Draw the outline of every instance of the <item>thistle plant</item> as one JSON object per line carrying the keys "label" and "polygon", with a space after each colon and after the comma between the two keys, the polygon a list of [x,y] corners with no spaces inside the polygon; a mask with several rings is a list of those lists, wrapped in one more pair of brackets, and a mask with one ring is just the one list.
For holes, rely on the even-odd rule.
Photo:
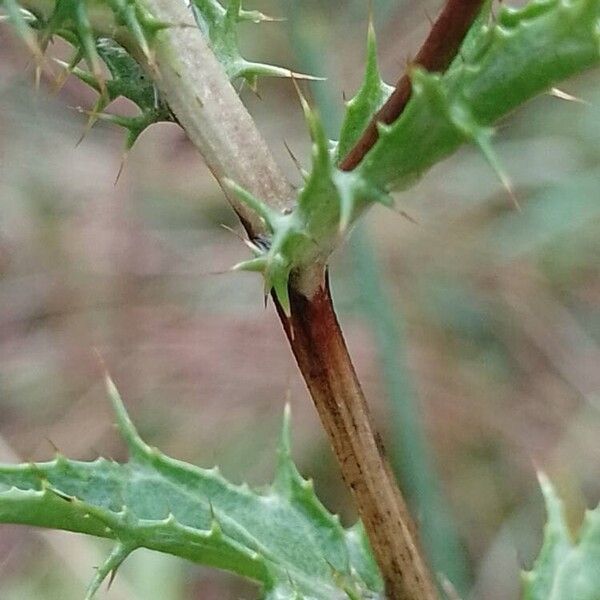
{"label": "thistle plant", "polygon": [[[0,467],[0,521],[78,531],[115,540],[114,549],[91,583],[87,598],[93,598],[102,582],[137,548],[146,547],[235,572],[261,583],[266,598],[432,599],[438,596],[438,581],[421,550],[418,533],[389,467],[352,364],[332,305],[327,272],[329,258],[372,204],[393,205],[392,193],[409,189],[433,166],[464,144],[474,144],[513,198],[510,182],[493,148],[494,124],[512,110],[566,78],[600,64],[600,0],[531,0],[520,8],[494,7],[489,0],[448,0],[416,56],[393,87],[380,79],[374,28],[369,27],[364,82],[348,104],[338,139],[328,140],[320,116],[303,96],[299,81],[310,77],[279,66],[257,63],[243,57],[237,45],[238,26],[245,21],[258,27],[270,18],[233,0],[225,6],[212,0],[108,0],[1,0],[0,7],[32,56],[37,72],[48,69],[47,47],[55,36],[71,45],[73,57],[59,66],[95,90],[99,97],[89,112],[89,127],[100,118],[125,128],[127,150],[147,127],[159,121],[177,122],[200,152],[246,230],[251,256],[231,269],[256,272],[263,277],[265,296],[271,295],[283,328],[356,504],[361,522],[347,530],[317,500],[310,482],[302,478],[292,463],[286,412],[274,483],[259,492],[227,482],[217,470],[202,470],[169,458],[140,440],[110,380],[107,385],[131,459],[123,465],[102,459],[85,464],[57,456],[53,462]],[[525,598],[598,598],[598,511],[589,513],[577,544],[570,540],[553,487],[541,478],[549,514],[546,541],[533,571],[523,576]],[[298,191],[286,180],[232,85],[241,81],[255,88],[260,77],[288,77],[296,87],[312,142],[311,167]],[[126,97],[140,109],[136,117],[123,117],[103,112],[118,97]]]}

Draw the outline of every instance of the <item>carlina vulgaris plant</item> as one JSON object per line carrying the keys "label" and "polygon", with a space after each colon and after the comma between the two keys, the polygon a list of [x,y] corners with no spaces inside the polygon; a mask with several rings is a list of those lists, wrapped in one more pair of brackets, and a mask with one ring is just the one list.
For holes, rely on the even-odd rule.
{"label": "carlina vulgaris plant", "polygon": [[[418,54],[394,87],[384,84],[378,73],[374,33],[369,34],[365,82],[349,104],[337,142],[329,141],[319,117],[300,94],[312,141],[312,167],[297,194],[282,173],[231,83],[242,78],[254,87],[259,76],[303,77],[286,69],[247,61],[237,49],[237,27],[241,21],[260,23],[269,19],[260,12],[242,9],[240,0],[231,0],[225,8],[216,0],[192,0],[190,8],[181,0],[2,0],[1,6],[42,70],[49,39],[58,35],[73,45],[73,56],[63,67],[100,93],[90,117],[109,119],[128,130],[126,146],[130,148],[145,128],[159,120],[178,121],[202,155],[246,229],[253,256],[233,268],[262,273],[292,349],[358,509],[369,544],[356,530],[346,531],[319,504],[309,486],[285,459],[270,492],[256,499],[247,489],[237,490],[221,478],[168,459],[139,440],[110,383],[111,393],[132,458],[124,468],[99,461],[85,465],[59,458],[52,463],[2,469],[0,483],[11,488],[0,496],[0,519],[82,531],[115,539],[117,546],[89,590],[92,597],[101,581],[136,547],[146,546],[229,569],[261,582],[269,598],[357,598],[428,599],[437,597],[436,581],[420,548],[417,531],[388,465],[342,335],[329,292],[327,260],[354,223],[374,203],[391,205],[391,191],[407,189],[432,166],[466,142],[473,142],[509,188],[491,144],[494,122],[533,96],[600,62],[600,0],[532,0],[521,8],[502,7],[494,14],[489,0],[448,0]],[[280,535],[285,521],[271,518],[271,530],[251,519],[251,513],[265,511],[268,503],[283,503],[293,514],[307,517],[297,525],[336,542],[316,544],[329,570],[307,568],[302,557],[284,554],[272,538]],[[198,520],[186,521],[183,499],[166,517],[136,504],[145,488],[126,491],[130,474],[146,473],[147,483],[181,496],[191,489],[197,496]],[[104,109],[118,96],[128,97],[140,108],[139,116],[127,118],[104,114]],[[116,497],[96,497],[94,488],[104,476],[114,483]],[[111,78],[105,79],[101,63],[106,64]]]}

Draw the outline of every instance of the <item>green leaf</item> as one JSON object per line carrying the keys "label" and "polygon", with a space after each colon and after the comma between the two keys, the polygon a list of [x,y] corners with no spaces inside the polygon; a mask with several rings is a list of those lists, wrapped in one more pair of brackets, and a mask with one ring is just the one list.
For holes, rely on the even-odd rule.
{"label": "green leaf", "polygon": [[600,600],[600,507],[586,512],[584,520],[576,540],[572,539],[563,515],[563,506],[550,482],[544,475],[540,474],[539,479],[546,506],[548,519],[545,527],[543,546],[532,570],[523,574],[523,600]]}
{"label": "green leaf", "polygon": [[346,105],[346,110],[336,150],[336,162],[340,162],[355,144],[375,113],[379,110],[391,94],[394,88],[386,84],[381,78],[377,61],[377,53],[375,32],[371,21],[368,28],[367,50],[367,61],[363,84],[358,92]]}
{"label": "green leaf", "polygon": [[[156,33],[168,26],[153,18],[140,3],[133,0],[106,0],[102,2],[91,0],[58,0],[42,2],[31,2],[27,0],[3,0],[4,5],[8,7],[15,3],[26,9],[36,18],[31,25],[40,41],[41,48],[45,49],[53,36],[58,35],[73,44],[86,60],[98,83],[102,85],[103,79],[101,60],[96,45],[96,38],[110,30],[112,36],[121,36],[126,31],[132,47],[137,46],[137,51],[142,53],[149,64],[153,65],[152,43]],[[102,22],[102,32],[96,28],[96,22]]]}
{"label": "green leaf", "polygon": [[389,126],[381,126],[379,139],[360,164],[358,170],[365,179],[388,189],[407,189],[431,166],[453,152],[464,142],[475,142],[483,151],[487,160],[498,170],[489,142],[489,126],[515,108],[537,94],[547,91],[559,81],[600,63],[600,0],[532,0],[522,8],[501,6],[496,20],[489,22],[476,22],[453,65],[444,75],[432,74],[416,69],[411,72],[413,87],[412,98],[399,119]]}
{"label": "green leaf", "polygon": [[[161,97],[153,81],[137,62],[119,45],[110,38],[98,38],[96,45],[98,53],[110,72],[112,78],[105,82],[106,93],[104,95],[94,75],[76,66],[72,66],[76,59],[69,65],[62,62],[63,66],[85,83],[100,93],[98,101],[91,114],[92,119],[99,118],[110,121],[128,130],[126,142],[126,150],[130,149],[141,134],[152,124],[160,122],[172,122],[176,121],[167,104]],[[104,112],[108,105],[119,97],[124,97],[133,102],[139,108],[139,115],[128,117]]]}
{"label": "green leaf", "polygon": [[[154,122],[175,120],[166,103],[160,98],[155,86],[134,57],[138,58],[142,55],[155,76],[160,76],[154,60],[153,43],[157,33],[165,28],[179,25],[158,22],[146,9],[142,0],[27,0],[0,0],[0,6],[4,8],[10,21],[33,53],[39,66],[43,61],[42,55],[53,36],[62,37],[74,47],[74,57],[64,67],[99,92],[100,98],[90,113],[88,128],[98,119],[108,120],[129,130],[125,148],[130,149],[144,130]],[[255,88],[258,76],[294,77],[308,79],[318,79],[276,66],[248,61],[240,54],[237,38],[237,27],[240,22],[258,23],[273,20],[258,11],[250,11],[242,9],[240,0],[231,0],[225,9],[217,0],[193,0],[191,6],[196,22],[209,41],[213,51],[232,81],[241,78]],[[140,115],[131,118],[105,113],[104,109],[119,95],[133,100],[140,110]],[[106,82],[102,63],[107,66],[112,78]],[[83,57],[89,69],[85,70],[77,66]]]}
{"label": "green leaf", "polygon": [[91,583],[88,598],[92,597],[104,578],[117,569],[126,556],[137,548],[145,547],[237,573],[261,584],[268,598],[308,598],[330,600],[349,598],[378,598],[382,584],[366,540],[356,529],[344,530],[337,517],[329,513],[317,499],[310,481],[303,479],[292,462],[289,435],[289,410],[286,410],[275,482],[261,491],[253,491],[246,485],[235,485],[224,479],[217,469],[202,469],[170,458],[143,442],[129,419],[113,384],[108,384],[120,431],[128,446],[130,457],[127,463],[121,464],[101,458],[91,462],[70,461],[61,455],[51,462],[0,466],[0,522],[25,524],[74,531],[116,540],[114,550]]}
{"label": "green leaf", "polygon": [[234,193],[262,219],[271,235],[264,249],[257,248],[258,258],[265,258],[260,262],[255,258],[235,266],[234,269],[260,271],[264,274],[266,291],[274,290],[285,312],[289,315],[288,281],[292,270],[323,265],[349,226],[370,203],[377,201],[387,205],[391,204],[391,198],[382,190],[370,184],[359,173],[340,171],[335,165],[330,146],[318,114],[310,108],[304,97],[300,96],[301,102],[312,139],[312,170],[299,193],[297,203],[294,209],[284,214],[276,211],[232,182],[227,182]]}
{"label": "green leaf", "polygon": [[[17,9],[27,29],[18,20],[14,12],[15,0],[3,1],[12,16],[11,20],[16,23],[19,34],[26,39],[33,39],[34,43],[44,50],[53,36],[60,36],[74,47],[73,58],[67,63],[57,60],[65,69],[65,76],[72,73],[99,93],[99,98],[90,113],[88,130],[97,119],[107,120],[127,129],[126,150],[130,149],[144,130],[154,123],[162,121],[174,121],[174,117],[166,103],[160,96],[151,78],[125,48],[111,38],[101,36],[94,30],[90,14],[94,7],[81,0],[57,0],[47,14],[39,10],[35,14]],[[128,29],[129,34],[152,65],[151,42],[156,32],[164,28],[134,3],[123,0],[110,0],[103,8],[112,12],[116,27],[121,26]],[[108,105],[120,96],[127,98],[137,106],[140,112],[137,116],[127,117],[104,112]],[[107,81],[101,64],[106,65],[111,77]],[[89,70],[77,66],[84,57]]]}
{"label": "green leaf", "polygon": [[[600,0],[532,0],[522,8],[501,8],[496,20],[490,18],[490,2],[486,4],[467,36],[458,56],[445,74],[436,74],[417,69],[411,70],[412,96],[401,116],[391,125],[379,124],[379,139],[354,171],[346,172],[337,169],[337,162],[356,141],[373,114],[389,94],[389,88],[382,82],[377,68],[374,35],[370,29],[365,80],[357,95],[349,103],[337,148],[331,151],[318,116],[301,100],[313,142],[312,168],[298,194],[297,204],[289,214],[279,215],[268,224],[272,234],[269,247],[262,252],[266,288],[287,291],[285,283],[293,272],[324,264],[354,221],[375,202],[392,204],[388,192],[394,189],[406,189],[415,183],[427,169],[450,154],[465,142],[476,143],[488,163],[512,196],[510,182],[493,150],[491,124],[529,98],[548,89],[563,78],[600,63]],[[238,190],[239,197],[262,216],[266,209],[256,207],[261,203]],[[247,263],[247,269],[259,270],[255,259]]]}
{"label": "green leaf", "polygon": [[249,61],[241,55],[238,45],[238,23],[243,22],[259,23],[274,20],[257,11],[249,11],[242,9],[241,0],[230,0],[225,9],[218,0],[192,0],[191,5],[197,24],[210,42],[211,48],[225,69],[227,74],[231,80],[242,78],[255,88],[258,76],[293,77],[300,79],[319,79],[317,78],[294,72],[289,69],[277,66]]}

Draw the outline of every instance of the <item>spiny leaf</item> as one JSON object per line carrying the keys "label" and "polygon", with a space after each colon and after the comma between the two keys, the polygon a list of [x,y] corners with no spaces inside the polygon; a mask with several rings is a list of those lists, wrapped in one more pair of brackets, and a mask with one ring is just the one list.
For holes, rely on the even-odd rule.
{"label": "spiny leaf", "polygon": [[357,542],[355,530],[344,531],[337,517],[330,514],[316,498],[311,483],[301,477],[292,461],[289,437],[289,408],[286,412],[275,482],[261,492],[253,491],[246,485],[234,485],[223,478],[217,469],[201,469],[167,457],[141,439],[125,410],[114,385],[109,379],[107,384],[121,434],[126,441],[130,457],[127,463],[121,464],[100,458],[92,462],[71,461],[61,456],[50,462],[0,467],[0,523],[18,523],[76,531],[115,540],[115,547],[90,584],[87,598],[93,597],[104,578],[113,573],[131,552],[142,547],[172,554],[204,564],[232,571],[261,583],[268,598],[302,598],[320,600],[379,597],[382,585],[366,541]]}
{"label": "spiny leaf", "polygon": [[[51,38],[56,35],[63,37],[73,44],[86,60],[98,86],[104,94],[105,89],[102,63],[96,42],[99,33],[94,29],[89,13],[96,8],[83,0],[55,0],[53,7],[47,17],[42,18],[40,12],[36,13],[36,18],[33,26],[39,33],[42,48],[46,48]],[[114,21],[114,29],[120,26],[125,27],[130,35],[136,42],[149,63],[154,64],[150,48],[150,41],[158,29],[156,24],[150,16],[145,13],[137,3],[126,0],[108,0],[105,5],[113,13]]]}
{"label": "spiny leaf", "polygon": [[347,173],[336,168],[337,162],[357,140],[369,120],[389,94],[389,90],[381,80],[377,66],[374,34],[369,31],[367,67],[364,84],[349,105],[337,147],[332,150],[319,118],[300,94],[300,99],[312,140],[312,168],[298,194],[296,206],[286,216],[270,212],[262,202],[238,189],[238,195],[266,221],[271,236],[269,247],[235,268],[263,271],[267,291],[274,289],[287,312],[287,280],[295,270],[325,264],[343,234],[367,208],[375,202],[391,205],[389,190],[409,188],[427,169],[466,142],[475,143],[516,204],[509,179],[493,150],[491,124],[529,97],[548,89],[564,76],[576,73],[600,62],[600,0],[532,0],[520,9],[501,7],[497,20],[491,19],[491,2],[487,2],[468,34],[458,55],[445,74],[429,73],[417,68],[411,68],[412,96],[402,115],[391,125],[378,124],[378,140],[355,170]]}
{"label": "spiny leaf", "polygon": [[540,474],[539,479],[547,510],[547,521],[544,532],[544,540],[542,548],[532,570],[523,574],[523,600],[600,600],[600,512],[600,507],[586,513],[576,541],[572,538],[565,521],[562,504],[546,475]]}
{"label": "spiny leaf", "polygon": [[[108,120],[127,129],[126,150],[130,149],[144,130],[154,123],[161,121],[173,121],[174,117],[167,105],[160,97],[156,88],[150,77],[125,49],[111,38],[99,36],[93,29],[88,13],[88,3],[80,0],[57,0],[48,17],[44,18],[28,14],[25,31],[21,25],[17,28],[20,34],[40,41],[41,48],[45,48],[53,36],[61,36],[74,47],[73,57],[68,63],[57,61],[65,70],[65,76],[60,78],[58,85],[62,85],[68,74],[72,73],[99,93],[99,97],[93,109],[87,112],[90,116],[86,130],[98,119]],[[156,32],[163,27],[143,11],[138,5],[127,0],[109,0],[108,7],[114,11],[115,27],[121,25],[127,28],[147,58],[151,59],[150,42]],[[132,117],[127,117],[103,113],[109,104],[120,96],[127,98],[136,104],[141,114]],[[82,69],[78,65],[82,58],[86,60],[89,70]],[[112,77],[107,81],[104,74],[103,63]],[[16,0],[4,0],[8,10]]]}
{"label": "spiny leaf", "polygon": [[267,248],[258,252],[265,261],[259,261],[255,258],[234,266],[235,270],[261,270],[265,278],[266,291],[274,290],[285,312],[289,315],[288,281],[292,271],[311,265],[324,265],[342,235],[346,233],[350,225],[370,203],[379,202],[389,205],[392,200],[386,192],[370,184],[358,173],[341,171],[336,167],[330,146],[318,114],[309,105],[301,93],[300,99],[312,140],[312,169],[299,193],[296,206],[286,214],[279,213],[232,182],[228,184],[239,198],[262,218],[271,234]]}
{"label": "spiny leaf", "polygon": [[[281,274],[286,280],[290,272],[294,269],[316,263],[324,263],[336,244],[340,235],[344,233],[351,223],[370,202],[381,202],[388,204],[392,201],[384,191],[372,186],[355,172],[345,172],[337,169],[319,116],[309,105],[305,98],[300,94],[300,99],[312,140],[312,169],[298,195],[297,206],[288,214],[278,216],[277,220],[271,219],[272,242],[267,254],[280,257],[280,265],[285,267],[285,272]],[[260,215],[260,210],[253,208]]]}
{"label": "spiny leaf", "polygon": [[[137,45],[137,55],[142,54],[147,65],[156,69],[152,48],[155,36],[160,30],[175,24],[161,23],[150,14],[139,0],[107,0],[100,5],[88,0],[58,0],[45,4],[41,10],[36,2],[24,2],[34,13],[23,12],[18,0],[0,0],[19,33],[40,64],[43,52],[53,35],[62,37],[75,47],[74,57],[66,68],[99,92],[101,97],[90,113],[87,129],[99,118],[110,121],[127,129],[126,150],[130,149],[142,132],[154,122],[174,119],[165,102],[160,99],[153,84],[128,52]],[[240,54],[237,43],[237,27],[239,22],[257,22],[274,20],[257,11],[242,10],[240,0],[231,0],[226,9],[216,0],[194,0],[192,7],[197,23],[208,38],[215,53],[231,79],[243,78],[255,87],[257,78],[262,75],[284,77],[312,78],[281,67],[247,61]],[[141,114],[133,118],[104,114],[104,109],[118,96],[128,97],[139,106]],[[106,36],[114,35],[119,39],[123,39],[123,32],[127,32],[128,51]],[[94,28],[94,18],[100,9],[102,27],[99,31]],[[88,71],[76,67],[80,58],[84,58],[88,66]],[[105,81],[103,62],[112,74],[111,82]]]}
{"label": "spiny leaf", "polygon": [[[409,187],[432,165],[448,155],[465,141],[480,141],[488,126],[534,95],[545,92],[561,80],[600,63],[600,0],[532,0],[522,8],[501,7],[495,22],[488,23],[483,19],[476,23],[450,69],[443,75],[429,74],[417,69],[410,71],[413,87],[411,100],[398,120],[389,126],[381,127],[379,139],[357,168],[365,179],[383,187],[401,189]],[[463,127],[465,114],[471,126],[470,132]]]}
{"label": "spiny leaf", "polygon": [[345,156],[356,142],[374,115],[389,97],[394,88],[386,84],[381,78],[377,61],[377,54],[376,39],[372,21],[370,21],[368,30],[367,43],[367,61],[363,84],[358,92],[346,105],[346,111],[338,142],[336,159],[337,163]]}
{"label": "spiny leaf", "polygon": [[[126,141],[126,150],[130,149],[143,131],[153,124],[159,122],[171,122],[175,120],[167,104],[161,98],[156,87],[151,79],[135,60],[120,46],[112,40],[107,38],[98,38],[97,43],[97,50],[99,55],[108,68],[112,78],[105,82],[106,94],[100,96],[96,105],[91,113],[93,119],[98,118],[110,121],[128,130]],[[119,97],[130,99],[138,108],[141,114],[131,117],[103,113],[109,104]],[[72,67],[63,63],[64,67],[68,69],[83,82],[100,92],[97,80],[93,74],[76,67]]]}
{"label": "spiny leaf", "polygon": [[238,45],[238,23],[243,22],[257,23],[274,20],[257,11],[249,11],[242,9],[241,0],[230,0],[225,9],[218,0],[191,0],[191,4],[197,24],[209,40],[213,51],[223,66],[231,81],[240,78],[247,81],[254,90],[258,76],[293,77],[300,79],[320,79],[320,78],[294,72],[289,69],[277,66],[249,61],[241,55]]}
{"label": "spiny leaf", "polygon": [[[389,91],[381,81],[376,63],[374,35],[370,31],[365,82],[355,99],[350,102],[337,150],[331,151],[318,116],[301,96],[301,102],[312,138],[312,169],[299,192],[296,205],[290,214],[278,217],[276,226],[269,226],[272,236],[270,249],[265,250],[265,278],[269,290],[277,281],[283,297],[289,273],[310,265],[324,264],[346,230],[374,201],[390,205],[389,190],[406,188],[415,183],[427,169],[466,142],[476,143],[514,200],[509,179],[492,149],[491,138],[493,122],[536,93],[544,92],[562,78],[599,63],[600,0],[532,0],[525,7],[518,9],[502,7],[495,22],[490,19],[490,3],[486,5],[468,35],[458,56],[445,74],[428,73],[415,67],[411,70],[412,96],[402,115],[391,125],[378,124],[378,140],[356,169],[349,173],[336,169],[336,162],[356,140]],[[254,198],[255,210],[264,212]]]}

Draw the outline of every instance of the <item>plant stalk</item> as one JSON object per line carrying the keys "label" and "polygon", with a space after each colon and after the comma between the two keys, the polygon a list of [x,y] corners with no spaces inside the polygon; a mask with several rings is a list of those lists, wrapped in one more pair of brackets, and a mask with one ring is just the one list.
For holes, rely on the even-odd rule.
{"label": "plant stalk", "polygon": [[[353,494],[385,583],[387,597],[393,600],[433,600],[437,595],[418,543],[413,523],[385,459],[380,438],[373,428],[368,408],[345,344],[332,304],[323,265],[316,265],[303,273],[296,274],[295,283],[290,286],[291,319],[275,303],[292,349],[339,462],[344,480]],[[262,137],[202,34],[196,26],[183,0],[139,0],[158,21],[173,25],[158,34],[153,46],[155,65],[146,65],[173,112],[219,182],[228,177],[275,208],[281,209],[289,205],[293,197],[293,189],[282,174]],[[261,220],[222,185],[224,191],[252,239],[265,232]],[[91,19],[102,31],[118,33],[109,12],[100,9]],[[53,0],[25,0],[28,7],[47,13],[52,11]],[[124,31],[119,39],[126,47],[130,41]],[[145,58],[134,48],[129,48],[143,63]]]}
{"label": "plant stalk", "polygon": [[369,409],[349,355],[332,303],[328,280],[326,275],[323,283],[309,299],[290,285],[291,316],[288,318],[273,295],[277,310],[293,352],[340,465],[343,479],[353,495],[385,583],[386,597],[392,600],[433,600],[437,597],[431,575],[424,559],[413,522],[386,459],[380,436],[373,428]]}
{"label": "plant stalk", "polygon": [[259,217],[237,198],[223,182],[225,176],[280,211],[291,204],[295,191],[280,170],[265,141],[194,20],[184,0],[140,0],[159,21],[174,24],[158,35],[154,48],[158,73],[155,81],[188,136],[200,152],[251,237],[264,233],[264,226]]}
{"label": "plant stalk", "polygon": [[[381,441],[372,426],[368,408],[349,355],[332,305],[328,284],[322,266],[315,265],[311,273],[298,274],[298,287],[290,286],[291,302],[291,319],[276,305],[290,344],[340,466],[344,480],[353,494],[385,583],[387,597],[393,600],[434,600],[435,588],[418,543],[413,522],[384,456]],[[262,138],[199,31],[194,28],[171,28],[161,35],[156,55],[162,79],[157,81],[171,108],[219,181],[225,175],[270,204],[280,208],[291,198],[291,187],[280,174]],[[145,0],[151,12],[160,19],[181,22],[185,15],[171,13],[176,3],[169,0]],[[230,199],[251,239],[262,232],[262,226],[234,197]]]}
{"label": "plant stalk", "polygon": [[[332,303],[327,275],[320,276],[299,274],[290,284],[291,317],[287,317],[273,297],[291,347],[341,467],[343,479],[352,492],[384,579],[386,596],[393,600],[429,600],[437,597],[432,577],[424,558],[412,519],[387,462],[379,434],[374,430],[365,397],[352,364]],[[445,71],[454,59],[466,34],[483,6],[483,0],[448,0],[413,62],[431,71]],[[377,122],[391,123],[399,117],[410,99],[411,85],[409,74],[403,74],[389,99],[374,117],[357,143],[340,164],[341,170],[352,171],[378,139]],[[322,281],[315,289],[314,281]]]}

